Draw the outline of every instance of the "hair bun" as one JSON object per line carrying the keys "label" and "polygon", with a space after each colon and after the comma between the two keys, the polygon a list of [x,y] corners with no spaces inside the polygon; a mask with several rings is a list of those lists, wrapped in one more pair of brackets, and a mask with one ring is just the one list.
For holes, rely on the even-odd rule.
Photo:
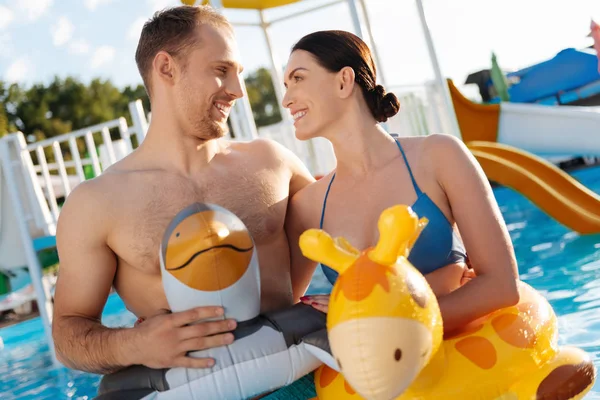
{"label": "hair bun", "polygon": [[375,119],[379,122],[386,122],[388,118],[389,118],[397,114],[400,108],[400,103],[397,97],[392,93],[386,93],[384,87],[381,85],[377,85],[370,91],[372,96],[374,105],[374,113]]}
{"label": "hair bun", "polygon": [[375,95],[378,99],[382,100],[385,95],[385,90],[383,86],[381,85],[376,85],[372,90],[373,95]]}

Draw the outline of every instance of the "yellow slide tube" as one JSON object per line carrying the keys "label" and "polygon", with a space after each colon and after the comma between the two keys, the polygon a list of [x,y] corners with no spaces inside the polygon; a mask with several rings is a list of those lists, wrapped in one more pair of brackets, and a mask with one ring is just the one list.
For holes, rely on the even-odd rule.
{"label": "yellow slide tube", "polygon": [[481,141],[473,141],[466,144],[480,164],[489,179],[502,185],[512,188],[525,196],[551,217],[567,227],[581,234],[591,234],[600,233],[600,196],[557,167],[545,160],[532,154],[510,146],[496,143]]}

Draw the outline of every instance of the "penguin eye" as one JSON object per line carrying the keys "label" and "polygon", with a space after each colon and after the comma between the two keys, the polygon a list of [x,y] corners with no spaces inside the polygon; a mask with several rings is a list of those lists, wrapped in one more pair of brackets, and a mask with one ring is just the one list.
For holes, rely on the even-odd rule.
{"label": "penguin eye", "polygon": [[178,237],[180,236],[180,234],[178,231],[175,236]]}

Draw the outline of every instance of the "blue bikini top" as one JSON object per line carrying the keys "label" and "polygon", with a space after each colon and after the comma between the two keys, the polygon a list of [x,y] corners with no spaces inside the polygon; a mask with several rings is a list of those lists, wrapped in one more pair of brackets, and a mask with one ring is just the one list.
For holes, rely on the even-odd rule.
{"label": "blue bikini top", "polygon": [[[466,252],[462,242],[443,213],[426,193],[422,192],[417,184],[405,154],[399,142],[395,141],[403,157],[417,195],[417,199],[411,207],[419,218],[424,217],[428,218],[428,223],[411,249],[408,260],[424,275],[450,264],[466,262],[467,258]],[[323,229],[323,225],[328,195],[335,177],[335,172],[330,181],[325,195],[320,222],[320,229]],[[325,265],[321,264],[322,270],[332,285],[338,277],[337,272]]]}

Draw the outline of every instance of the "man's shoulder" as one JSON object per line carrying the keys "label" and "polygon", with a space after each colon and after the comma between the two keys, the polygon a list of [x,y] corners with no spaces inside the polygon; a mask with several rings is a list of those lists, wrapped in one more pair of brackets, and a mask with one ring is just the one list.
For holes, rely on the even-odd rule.
{"label": "man's shoulder", "polygon": [[281,155],[289,151],[286,147],[274,140],[269,138],[260,137],[247,141],[230,141],[230,145],[231,147],[241,151],[245,151],[253,155],[259,154],[263,156],[276,156]]}
{"label": "man's shoulder", "polygon": [[95,178],[86,180],[76,185],[67,197],[66,197],[64,205],[61,211],[61,216],[76,210],[80,210],[89,208],[95,208],[101,205],[103,196],[109,187],[106,177],[102,175]]}
{"label": "man's shoulder", "polygon": [[274,140],[266,138],[258,138],[248,142],[241,142],[237,145],[245,153],[252,164],[261,168],[268,168],[277,173],[287,176],[290,180],[290,194],[294,194],[310,183],[314,182],[314,178],[304,163],[293,151]]}
{"label": "man's shoulder", "polygon": [[131,181],[128,173],[124,173],[116,169],[108,169],[100,175],[94,178],[80,182],[70,193],[66,198],[61,214],[75,212],[78,214],[81,212],[90,212],[94,211],[95,214],[101,214],[105,211],[110,211],[110,207],[115,199],[115,194],[121,192],[131,184],[126,181]]}
{"label": "man's shoulder", "polygon": [[255,160],[263,164],[268,164],[272,166],[277,166],[281,168],[288,168],[295,169],[300,161],[297,155],[291,151],[291,150],[275,140],[267,138],[258,138],[248,141],[234,141],[230,142],[230,146],[244,154],[248,159]]}

